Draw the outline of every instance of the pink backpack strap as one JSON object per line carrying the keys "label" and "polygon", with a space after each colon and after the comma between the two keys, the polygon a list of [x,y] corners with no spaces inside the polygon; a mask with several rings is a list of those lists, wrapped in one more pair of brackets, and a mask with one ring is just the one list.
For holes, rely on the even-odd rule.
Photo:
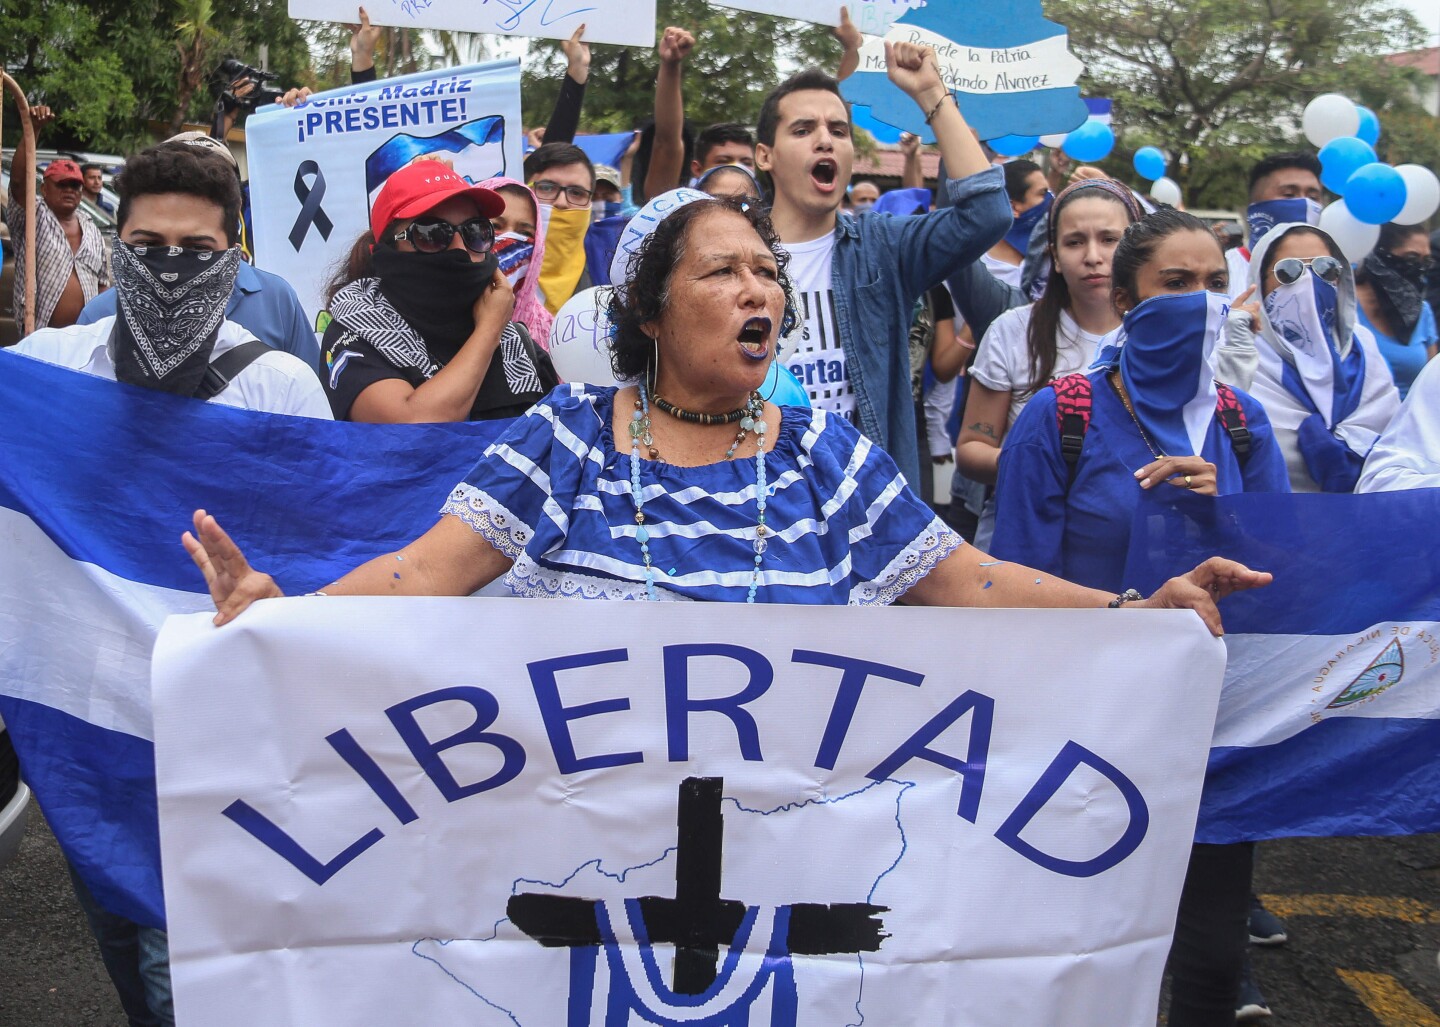
{"label": "pink backpack strap", "polygon": [[1056,417],[1062,455],[1072,475],[1080,455],[1092,413],[1092,383],[1085,374],[1077,373],[1056,379],[1050,383],[1056,394]]}
{"label": "pink backpack strap", "polygon": [[1251,449],[1251,435],[1248,429],[1244,410],[1234,390],[1228,385],[1216,382],[1217,394],[1216,415],[1229,435],[1237,459],[1243,464]]}

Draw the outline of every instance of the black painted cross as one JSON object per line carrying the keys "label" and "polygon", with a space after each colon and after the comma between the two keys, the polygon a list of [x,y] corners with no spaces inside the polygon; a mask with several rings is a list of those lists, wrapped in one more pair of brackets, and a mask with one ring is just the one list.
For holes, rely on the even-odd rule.
{"label": "black painted cross", "polygon": [[[677,823],[676,888],[674,898],[649,896],[638,898],[650,943],[676,945],[673,991],[694,996],[705,991],[715,981],[720,946],[731,946],[747,909],[741,901],[721,899],[723,816],[721,809],[722,778],[687,778],[680,784]],[[882,922],[875,916],[888,908],[865,903],[792,904],[786,946],[788,955],[855,953],[878,950],[885,937]],[[546,947],[599,946],[602,942],[593,899],[524,892],[509,899],[506,915],[527,935]]]}

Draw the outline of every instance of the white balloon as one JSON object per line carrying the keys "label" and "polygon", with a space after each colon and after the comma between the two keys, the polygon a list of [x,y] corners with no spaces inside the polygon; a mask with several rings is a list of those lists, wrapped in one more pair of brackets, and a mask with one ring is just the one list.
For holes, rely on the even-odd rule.
{"label": "white balloon", "polygon": [[1151,185],[1149,192],[1150,197],[1159,203],[1171,205],[1178,208],[1182,200],[1182,192],[1177,182],[1167,176],[1155,180]]}
{"label": "white balloon", "polygon": [[564,381],[606,386],[617,384],[611,367],[608,337],[610,325],[606,311],[612,291],[610,286],[597,286],[575,293],[554,316],[549,341],[551,358],[557,372]]}
{"label": "white balloon", "polygon": [[1353,263],[1359,263],[1372,250],[1379,238],[1380,227],[1359,221],[1349,210],[1342,198],[1328,205],[1321,213],[1318,227],[1332,238],[1340,248],[1345,257]]}
{"label": "white balloon", "polygon": [[1322,147],[1333,139],[1355,135],[1360,128],[1360,114],[1355,104],[1343,95],[1335,93],[1327,93],[1316,97],[1309,102],[1303,112],[1302,125],[1305,136],[1315,147]]}
{"label": "white balloon", "polygon": [[1440,179],[1429,168],[1415,164],[1403,164],[1395,167],[1405,181],[1407,192],[1407,201],[1401,212],[1392,219],[1397,223],[1404,225],[1418,224],[1429,219],[1440,207]]}
{"label": "white balloon", "polygon": [[1068,133],[1043,135],[1039,137],[1039,142],[1041,146],[1049,148],[1062,148],[1068,136]]}

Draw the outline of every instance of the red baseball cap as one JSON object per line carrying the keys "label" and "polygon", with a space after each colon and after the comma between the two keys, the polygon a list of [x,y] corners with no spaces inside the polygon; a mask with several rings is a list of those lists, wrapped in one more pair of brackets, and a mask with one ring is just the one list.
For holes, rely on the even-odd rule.
{"label": "red baseball cap", "polygon": [[497,192],[471,184],[443,161],[432,159],[419,159],[393,173],[385,182],[372,205],[370,217],[371,230],[378,241],[387,225],[394,221],[413,217],[431,209],[456,196],[468,196],[477,204],[482,215],[488,218],[496,217],[504,211],[505,201]]}
{"label": "red baseball cap", "polygon": [[51,162],[46,168],[43,175],[43,180],[55,182],[76,181],[83,183],[84,177],[80,167],[76,162],[68,159],[58,159]]}

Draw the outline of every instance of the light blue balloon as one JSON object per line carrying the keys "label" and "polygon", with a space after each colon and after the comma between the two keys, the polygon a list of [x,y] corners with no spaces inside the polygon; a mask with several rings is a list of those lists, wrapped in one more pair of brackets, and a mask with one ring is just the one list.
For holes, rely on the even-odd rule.
{"label": "light blue balloon", "polygon": [[1006,135],[986,141],[990,147],[998,154],[1005,156],[1019,156],[1030,152],[1039,146],[1039,136]]}
{"label": "light blue balloon", "polygon": [[1395,168],[1380,162],[1374,162],[1363,166],[1355,171],[1346,183],[1345,204],[1356,219],[1366,224],[1379,225],[1389,222],[1404,209],[1408,192],[1404,178]]}
{"label": "light blue balloon", "polygon": [[1335,138],[1321,148],[1318,155],[1322,165],[1321,181],[1326,188],[1337,195],[1345,196],[1346,184],[1354,173],[1363,166],[1377,161],[1376,153],[1369,144],[1354,136]]}
{"label": "light blue balloon", "polygon": [[1371,109],[1357,104],[1357,110],[1360,117],[1360,123],[1355,135],[1360,139],[1373,147],[1378,141],[1381,129],[1378,117]]}
{"label": "light blue balloon", "polygon": [[1115,138],[1110,126],[1096,120],[1089,120],[1078,128],[1070,132],[1063,146],[1063,151],[1069,156],[1076,160],[1087,163],[1099,161],[1108,156],[1114,147]]}
{"label": "light blue balloon", "polygon": [[1145,146],[1136,151],[1133,160],[1133,165],[1137,173],[1146,180],[1153,181],[1165,176],[1167,168],[1167,163],[1163,152],[1152,146]]}
{"label": "light blue balloon", "polygon": [[810,407],[810,400],[807,392],[792,372],[776,361],[772,361],[766,377],[759,391],[761,396],[780,406]]}

